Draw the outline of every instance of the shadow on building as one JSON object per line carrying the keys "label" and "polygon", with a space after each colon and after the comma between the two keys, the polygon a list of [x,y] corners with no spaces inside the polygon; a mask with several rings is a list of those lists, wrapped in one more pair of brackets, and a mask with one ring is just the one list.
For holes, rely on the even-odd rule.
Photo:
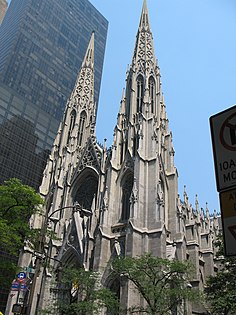
{"label": "shadow on building", "polygon": [[38,139],[33,123],[26,119],[19,116],[15,116],[0,125],[0,181],[1,185],[5,180],[12,178],[19,178],[24,184],[31,185],[34,183],[33,187],[37,190],[42,178],[42,174],[45,167],[47,157],[49,153],[49,150],[40,150],[37,145]]}
{"label": "shadow on building", "polygon": [[[30,185],[31,183],[35,183],[34,187],[37,191],[38,185],[42,179],[42,175],[49,151],[47,150],[39,150],[37,145],[38,139],[34,125],[30,121],[19,116],[15,116],[0,125],[0,183],[2,184],[4,181],[14,177],[21,179],[24,184]],[[10,288],[7,287],[1,282],[0,291],[0,311],[4,312]],[[18,257],[13,257],[6,252],[0,251],[0,255],[1,263],[17,263]],[[0,265],[1,278],[4,279],[4,271],[2,270]],[[13,270],[12,279],[14,279],[15,275]],[[11,292],[14,296],[18,292]],[[11,271],[8,268],[8,273]],[[5,275],[9,277],[9,274]]]}

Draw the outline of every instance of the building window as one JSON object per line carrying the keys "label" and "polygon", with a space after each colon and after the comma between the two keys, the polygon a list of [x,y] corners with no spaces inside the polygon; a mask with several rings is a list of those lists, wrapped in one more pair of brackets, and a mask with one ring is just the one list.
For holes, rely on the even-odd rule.
{"label": "building window", "polygon": [[139,149],[139,137],[135,132],[133,139],[133,157],[135,157],[138,149]]}
{"label": "building window", "polygon": [[124,143],[123,134],[121,134],[121,141],[119,145],[120,145],[120,166],[122,164],[124,156]]}
{"label": "building window", "polygon": [[85,111],[83,111],[80,116],[79,126],[78,131],[78,145],[80,146],[82,143],[83,136],[85,127],[86,115]]}
{"label": "building window", "polygon": [[150,77],[149,80],[149,93],[151,108],[151,113],[155,112],[154,111],[155,97],[155,81],[153,77]]}
{"label": "building window", "polygon": [[76,115],[76,111],[73,109],[70,116],[70,122],[69,129],[68,133],[67,144],[69,143],[69,138],[70,140],[71,133],[75,125]]}
{"label": "building window", "polygon": [[76,111],[74,110],[72,110],[71,115],[70,126],[69,130],[72,131],[75,125],[76,115]]}
{"label": "building window", "polygon": [[137,112],[142,112],[142,107],[144,92],[144,81],[142,75],[139,75],[137,79]]}
{"label": "building window", "polygon": [[128,81],[126,92],[126,114],[127,118],[129,118],[130,112],[131,97],[132,89],[132,81],[130,78]]}
{"label": "building window", "polygon": [[[120,288],[121,290],[120,283],[121,283],[120,279],[115,279],[112,284],[111,284],[109,288],[112,293],[114,294],[118,301],[120,301]],[[110,309],[109,305],[108,305],[106,313],[106,315],[112,315],[115,313],[111,310]]]}
{"label": "building window", "polygon": [[123,222],[128,220],[130,216],[130,197],[132,192],[133,184],[133,174],[129,174],[128,177],[127,175],[122,186],[122,204],[121,221]]}
{"label": "building window", "polygon": [[95,176],[89,175],[82,181],[80,186],[75,196],[75,201],[77,201],[80,205],[82,208],[90,210],[92,206],[93,200],[97,193],[98,182],[96,177]]}

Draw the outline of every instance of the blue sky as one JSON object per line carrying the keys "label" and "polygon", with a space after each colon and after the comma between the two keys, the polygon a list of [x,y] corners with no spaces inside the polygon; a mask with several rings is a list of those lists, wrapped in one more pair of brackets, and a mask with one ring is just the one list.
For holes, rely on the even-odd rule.
{"label": "blue sky", "polygon": [[[147,0],[151,26],[154,39],[155,51],[162,74],[162,89],[164,93],[168,116],[172,132],[175,151],[175,162],[179,175],[179,192],[182,198],[184,185],[186,185],[190,203],[195,204],[195,196],[197,193],[200,207],[205,208],[207,202],[211,213],[215,209],[219,211],[218,194],[216,190],[209,122],[209,117],[214,114],[234,105],[236,101],[235,75],[236,71],[236,0]],[[125,86],[125,77],[127,66],[131,61],[143,0],[91,0],[92,4],[109,20],[109,28],[97,122],[97,136],[101,143],[103,138],[107,138],[110,146],[123,87]]]}

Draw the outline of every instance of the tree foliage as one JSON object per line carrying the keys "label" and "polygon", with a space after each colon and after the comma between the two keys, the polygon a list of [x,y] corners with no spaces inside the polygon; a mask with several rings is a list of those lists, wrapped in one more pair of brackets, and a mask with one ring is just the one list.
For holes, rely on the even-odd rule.
{"label": "tree foliage", "polygon": [[224,257],[223,243],[222,234],[218,238],[216,245],[218,246],[218,251],[216,255],[221,263],[220,265],[220,269],[214,276],[209,276],[207,280],[205,289],[206,299],[210,304],[210,310],[212,314],[223,315],[232,314],[236,314],[236,259],[232,257]]}
{"label": "tree foliage", "polygon": [[170,260],[152,256],[151,254],[145,254],[145,255],[133,258],[133,257],[116,258],[112,264],[113,271],[115,275],[124,277],[132,282],[139,293],[144,299],[146,302],[146,306],[142,307],[134,306],[130,311],[133,313],[142,312],[147,314],[158,315],[170,314],[171,310],[175,312],[177,306],[183,305],[183,300],[192,300],[196,297],[196,293],[189,289],[189,278],[191,271],[191,266],[187,263],[176,260]]}
{"label": "tree foliage", "polygon": [[59,293],[61,297],[60,300],[63,302],[58,306],[64,315],[77,315],[96,314],[100,314],[100,311],[105,307],[112,311],[113,314],[117,314],[119,303],[116,297],[109,289],[99,286],[98,277],[98,273],[91,271],[86,271],[82,268],[77,269],[73,268],[71,269],[67,269],[63,271],[63,275],[59,285],[60,285]]}
{"label": "tree foliage", "polygon": [[38,208],[43,202],[42,198],[31,187],[22,184],[20,180],[14,178],[7,181],[5,181],[3,185],[0,185],[0,249],[1,253],[0,266],[1,273],[0,274],[0,279],[1,285],[3,284],[8,285],[15,273],[17,264],[17,257],[21,248],[23,247],[25,239],[30,239],[35,235],[34,231],[30,229],[29,222],[30,217],[36,212]]}

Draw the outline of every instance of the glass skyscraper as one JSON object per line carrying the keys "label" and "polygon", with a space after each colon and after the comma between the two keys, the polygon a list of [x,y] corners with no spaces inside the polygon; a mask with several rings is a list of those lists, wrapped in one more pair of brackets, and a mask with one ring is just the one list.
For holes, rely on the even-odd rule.
{"label": "glass skyscraper", "polygon": [[40,184],[46,159],[56,134],[58,126],[62,116],[66,101],[72,90],[92,32],[95,31],[95,101],[98,102],[104,55],[107,34],[108,22],[88,0],[12,0],[0,28],[0,183],[9,178],[14,177],[20,178],[25,183],[37,188]]}
{"label": "glass skyscraper", "polygon": [[[32,186],[37,189],[40,185],[43,171],[56,134],[59,123],[62,117],[66,101],[72,91],[93,30],[95,34],[95,101],[98,103],[108,25],[107,21],[88,0],[12,0],[0,28],[0,183],[12,177],[20,178],[24,183]],[[8,293],[0,285],[0,310],[4,310]]]}

